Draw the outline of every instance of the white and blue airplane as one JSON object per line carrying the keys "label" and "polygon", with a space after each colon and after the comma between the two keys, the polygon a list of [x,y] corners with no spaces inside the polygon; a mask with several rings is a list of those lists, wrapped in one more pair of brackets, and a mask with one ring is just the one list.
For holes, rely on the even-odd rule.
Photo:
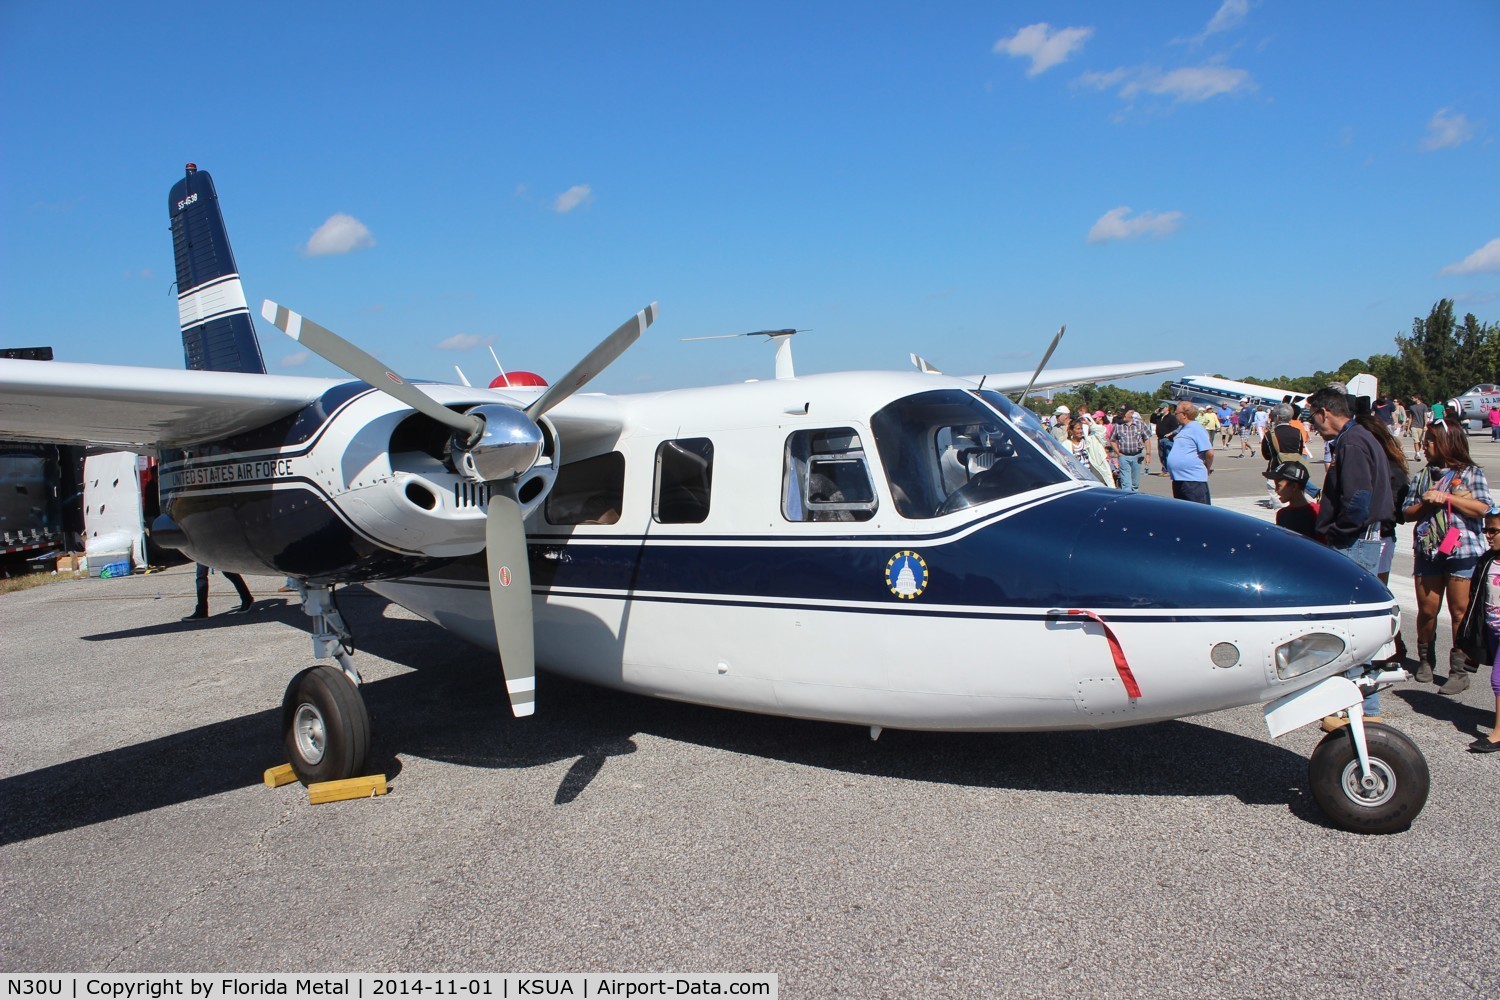
{"label": "white and blue airplane", "polygon": [[353,376],[345,380],[266,375],[208,174],[190,169],[170,198],[179,259],[180,315],[190,371],[19,361],[0,361],[0,438],[81,442],[162,453],[160,541],[219,569],[296,578],[322,663],[295,675],[283,700],[284,744],[306,783],[361,774],[371,739],[349,635],[330,597],[335,586],[358,582],[478,647],[496,651],[515,716],[533,713],[535,666],[579,680],[684,702],[868,727],[979,732],[1119,728],[1261,703],[1273,737],[1346,710],[1351,724],[1325,738],[1310,761],[1310,789],[1333,824],[1377,833],[1408,827],[1426,801],[1429,771],[1419,750],[1395,728],[1362,720],[1362,694],[1406,677],[1399,669],[1344,676],[1392,640],[1400,615],[1387,588],[1348,560],[1285,530],[1211,507],[1122,493],[1098,482],[1006,393],[1173,369],[1171,361],[963,378],[922,371],[796,375],[788,352],[777,379],[626,396],[579,391],[657,319],[655,304],[636,314],[549,388],[412,384],[362,350],[287,308],[265,302],[266,319]]}
{"label": "white and blue airplane", "polygon": [[[1248,401],[1253,406],[1267,408],[1286,401],[1301,411],[1309,394],[1252,383],[1231,380],[1209,375],[1182,376],[1168,384],[1174,399],[1204,404],[1237,406]],[[1373,375],[1366,373],[1351,378],[1346,386],[1350,395],[1376,397],[1377,382]]]}
{"label": "white and blue airplane", "polygon": [[1289,402],[1300,409],[1308,394],[1208,375],[1196,375],[1177,378],[1168,384],[1174,399],[1184,399],[1200,404],[1227,405],[1236,406],[1246,401],[1255,406],[1269,407],[1282,402]]}

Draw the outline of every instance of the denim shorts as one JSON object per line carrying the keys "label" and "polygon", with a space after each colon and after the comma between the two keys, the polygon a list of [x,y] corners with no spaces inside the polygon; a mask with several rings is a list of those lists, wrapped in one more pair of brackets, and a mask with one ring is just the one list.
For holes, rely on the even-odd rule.
{"label": "denim shorts", "polygon": [[1382,574],[1387,574],[1392,570],[1395,551],[1397,547],[1396,538],[1383,535],[1380,539],[1381,546],[1379,560],[1376,571],[1377,575]]}
{"label": "denim shorts", "polygon": [[1429,559],[1419,553],[1414,553],[1413,577],[1451,577],[1465,579],[1472,579],[1479,557],[1474,556],[1455,558],[1442,555]]}

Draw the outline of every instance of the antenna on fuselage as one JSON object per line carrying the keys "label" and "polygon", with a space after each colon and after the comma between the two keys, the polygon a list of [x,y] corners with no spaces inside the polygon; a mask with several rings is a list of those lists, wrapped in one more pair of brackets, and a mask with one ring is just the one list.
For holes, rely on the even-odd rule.
{"label": "antenna on fuselage", "polygon": [[1017,402],[1023,404],[1062,338],[1066,329],[1065,323],[1057,333],[1049,346],[1026,388],[1020,396]]}
{"label": "antenna on fuselage", "polygon": [[681,338],[682,342],[740,338],[745,337],[763,336],[776,344],[775,367],[775,379],[794,379],[795,375],[791,345],[791,336],[801,332],[810,332],[806,329],[758,330],[747,333],[686,338]]}

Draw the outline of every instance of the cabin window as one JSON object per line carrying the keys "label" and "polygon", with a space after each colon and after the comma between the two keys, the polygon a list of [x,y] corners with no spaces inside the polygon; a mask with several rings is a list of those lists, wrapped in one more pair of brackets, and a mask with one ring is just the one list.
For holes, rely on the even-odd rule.
{"label": "cabin window", "polygon": [[709,514],[714,450],[713,442],[706,438],[664,441],[657,450],[653,507],[653,517],[660,524],[702,523]]}
{"label": "cabin window", "polygon": [[617,451],[569,463],[562,466],[544,505],[545,518],[552,525],[613,524],[618,521],[622,507],[624,487],[624,456]]}
{"label": "cabin window", "polygon": [[1047,434],[1032,415],[997,393],[984,391],[935,390],[897,400],[875,414],[870,423],[896,508],[905,517],[916,519],[932,518],[992,500],[1067,481],[1070,477],[1095,481],[1068,452]]}
{"label": "cabin window", "polygon": [[860,436],[851,428],[795,431],[786,442],[783,493],[783,515],[789,521],[849,522],[867,520],[873,516],[877,502]]}

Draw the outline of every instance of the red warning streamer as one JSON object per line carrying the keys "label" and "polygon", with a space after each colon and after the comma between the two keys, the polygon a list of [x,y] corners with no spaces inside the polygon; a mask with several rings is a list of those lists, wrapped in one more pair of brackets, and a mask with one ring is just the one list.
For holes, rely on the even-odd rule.
{"label": "red warning streamer", "polygon": [[1143,696],[1126,660],[1121,644],[1107,622],[1094,612],[1080,609],[1069,609],[1066,614],[1087,617],[1100,625],[1108,642],[1113,661],[1128,696],[1134,700]]}

